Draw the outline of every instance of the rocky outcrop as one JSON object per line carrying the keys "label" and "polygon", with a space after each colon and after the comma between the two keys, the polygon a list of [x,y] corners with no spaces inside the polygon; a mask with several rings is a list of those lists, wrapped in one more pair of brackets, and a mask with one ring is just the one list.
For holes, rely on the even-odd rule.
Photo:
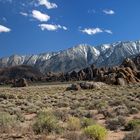
{"label": "rocky outcrop", "polygon": [[27,81],[25,81],[27,80],[23,78],[21,79],[15,80],[15,81],[12,87],[27,87],[28,85]]}
{"label": "rocky outcrop", "polygon": [[30,82],[43,81],[44,78],[45,80],[44,76],[45,77],[39,70],[31,66],[23,65],[19,66],[8,67],[0,69],[0,83],[3,84],[13,84],[15,80],[24,78],[25,79]]}
{"label": "rocky outcrop", "polygon": [[[117,85],[121,85],[123,86],[127,84],[140,82],[140,70],[138,65],[135,65],[140,63],[138,60],[140,60],[140,57],[136,57],[138,58],[132,59],[128,58],[124,60],[120,66],[117,66],[108,68],[106,67],[96,68],[95,65],[90,65],[92,66],[83,69],[79,71],[78,72],[74,71],[70,73],[65,73],[67,74],[63,75],[63,78],[59,78],[68,81],[90,81],[103,82],[107,84]],[[83,83],[79,86],[84,89],[91,89],[93,85],[90,83]]]}
{"label": "rocky outcrop", "polygon": [[[73,70],[75,71],[65,73],[61,72],[59,73],[49,72],[44,75],[41,73],[36,69],[34,67],[28,66],[22,65],[24,66],[18,66],[7,68],[1,69],[0,72],[0,84],[7,83],[8,83],[12,84],[15,79],[19,79],[24,78],[28,81],[34,82],[33,81],[51,82],[55,82],[60,81],[58,82],[71,81],[86,81],[93,82],[93,81],[97,82],[101,82],[112,85],[122,85],[122,86],[127,84],[140,82],[140,65],[139,67],[140,61],[140,56],[135,57],[137,58],[128,58],[124,60],[120,66],[110,67],[102,67],[98,68],[94,65],[92,65],[86,68],[82,69],[78,71]],[[86,89],[91,89],[93,88],[91,83],[82,83],[80,86],[81,88]],[[76,89],[76,87],[73,86],[71,87]]]}

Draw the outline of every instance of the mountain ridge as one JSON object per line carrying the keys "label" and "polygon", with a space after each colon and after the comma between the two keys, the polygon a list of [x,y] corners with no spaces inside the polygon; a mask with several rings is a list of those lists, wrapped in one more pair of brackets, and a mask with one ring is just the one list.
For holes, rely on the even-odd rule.
{"label": "mountain ridge", "polygon": [[104,44],[96,46],[86,45],[88,44],[83,44],[77,45],[71,48],[66,49],[66,50],[55,52],[51,52],[43,53],[36,55],[13,55],[9,57],[4,57],[0,59],[0,68],[5,67],[21,65],[28,65],[33,66],[39,69],[41,72],[46,73],[50,71],[55,72],[69,72],[75,70],[77,71],[92,64],[94,64],[98,67],[108,66],[109,67],[115,66],[121,64],[124,59],[133,55],[136,55],[140,53],[140,40],[136,40],[138,41],[123,41],[125,42],[120,41],[110,44]]}

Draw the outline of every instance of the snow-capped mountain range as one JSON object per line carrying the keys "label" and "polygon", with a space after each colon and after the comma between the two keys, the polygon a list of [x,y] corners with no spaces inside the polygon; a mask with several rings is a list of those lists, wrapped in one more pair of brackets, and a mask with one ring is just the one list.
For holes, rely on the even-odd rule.
{"label": "snow-capped mountain range", "polygon": [[98,67],[107,66],[113,66],[121,64],[124,59],[125,58],[136,55],[140,53],[140,41],[138,41],[132,42],[134,41],[122,42],[120,42],[122,41],[111,44],[104,44],[96,47],[88,45],[82,44],[83,45],[78,45],[72,48],[70,48],[66,50],[58,52],[54,53],[56,52],[45,53],[37,55],[22,55],[24,56],[17,55],[13,55],[9,57],[1,58],[0,61],[0,67],[5,67],[19,65],[25,64],[26,65],[30,65],[39,68],[41,72],[50,72],[48,71],[57,72],[68,72],[74,70],[78,70],[88,66],[92,64],[94,64]]}

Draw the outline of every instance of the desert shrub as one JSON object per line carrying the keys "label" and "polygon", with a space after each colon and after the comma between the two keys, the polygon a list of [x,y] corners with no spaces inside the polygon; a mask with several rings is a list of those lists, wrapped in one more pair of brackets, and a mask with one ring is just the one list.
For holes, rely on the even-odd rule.
{"label": "desert shrub", "polygon": [[66,120],[68,117],[68,109],[57,109],[53,111],[53,113],[59,120],[66,121]]}
{"label": "desert shrub", "polygon": [[75,117],[69,117],[67,123],[67,128],[68,130],[75,131],[80,130],[81,126],[80,119]]}
{"label": "desert shrub", "polygon": [[68,140],[87,140],[88,139],[89,140],[85,135],[78,132],[72,131],[68,131],[70,132],[66,132],[64,135],[64,139],[65,138]]}
{"label": "desert shrub", "polygon": [[125,135],[124,139],[122,140],[140,140],[140,127],[135,128],[137,129],[133,129],[135,130],[130,133]]}
{"label": "desert shrub", "polygon": [[17,113],[16,114],[16,119],[21,122],[24,122],[25,120],[25,119],[24,115],[20,112],[19,112]]}
{"label": "desert shrub", "polygon": [[118,106],[123,104],[123,102],[121,98],[117,98],[114,100],[110,100],[109,103],[110,106]]}
{"label": "desert shrub", "polygon": [[106,108],[103,108],[99,110],[99,113],[103,114],[105,118],[111,118],[115,116],[115,114]]}
{"label": "desert shrub", "polygon": [[44,132],[49,133],[53,132],[57,133],[61,132],[61,128],[58,123],[58,121],[54,115],[47,111],[43,111],[41,112],[37,115],[37,117],[35,123],[33,125],[33,131],[37,134],[42,133],[46,133]]}
{"label": "desert shrub", "polygon": [[135,128],[140,127],[140,119],[135,119],[130,121],[126,124],[125,129],[129,131],[131,130],[134,130]]}
{"label": "desert shrub", "polygon": [[98,110],[99,110],[108,106],[107,102],[102,100],[101,101],[99,100],[95,105]]}
{"label": "desert shrub", "polygon": [[26,107],[24,111],[30,114],[34,113],[38,113],[37,112],[39,109],[37,106],[32,104],[32,105]]}
{"label": "desert shrub", "polygon": [[89,126],[84,129],[84,131],[85,135],[89,137],[90,138],[94,139],[95,140],[105,140],[105,138],[107,134],[107,130],[103,127],[99,125],[96,124],[96,125]]}
{"label": "desert shrub", "polygon": [[0,115],[0,132],[3,133],[7,132],[13,127],[15,122],[15,118],[10,115],[10,114],[3,112],[1,112]]}
{"label": "desert shrub", "polygon": [[16,99],[16,96],[12,94],[8,94],[2,93],[0,94],[0,98],[5,100],[8,99]]}
{"label": "desert shrub", "polygon": [[7,112],[11,115],[15,115],[19,113],[20,111],[21,113],[21,109],[17,107],[9,107],[7,110]]}
{"label": "desert shrub", "polygon": [[136,114],[140,111],[135,107],[133,107],[129,109],[130,114]]}
{"label": "desert shrub", "polygon": [[124,118],[121,116],[114,118],[112,120],[112,118],[106,121],[107,125],[107,127],[111,130],[115,130],[119,129],[124,126],[125,126],[126,122]]}
{"label": "desert shrub", "polygon": [[90,118],[85,118],[85,117],[81,119],[81,127],[84,128],[92,125],[96,123],[95,122],[94,120]]}
{"label": "desert shrub", "polygon": [[117,106],[114,110],[114,111],[117,115],[126,116],[129,114],[128,108],[124,105],[119,105],[121,106]]}
{"label": "desert shrub", "polygon": [[8,98],[7,94],[5,94],[1,93],[0,96],[1,99],[6,99],[4,100],[8,99]]}

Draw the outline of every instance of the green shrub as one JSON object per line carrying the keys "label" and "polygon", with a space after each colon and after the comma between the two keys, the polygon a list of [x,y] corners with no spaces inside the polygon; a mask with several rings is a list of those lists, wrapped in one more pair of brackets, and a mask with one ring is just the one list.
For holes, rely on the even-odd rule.
{"label": "green shrub", "polygon": [[135,130],[130,133],[125,135],[124,139],[122,140],[140,140],[140,127],[135,128],[137,129],[133,129]]}
{"label": "green shrub", "polygon": [[35,123],[33,125],[33,131],[37,134],[42,133],[46,133],[44,132],[48,133],[55,132],[55,133],[59,133],[61,132],[61,128],[58,123],[58,121],[54,115],[47,111],[42,111],[44,112],[40,112],[37,117]]}
{"label": "green shrub", "polygon": [[81,126],[80,119],[75,117],[69,117],[68,121],[67,122],[67,126],[68,130],[75,131],[80,130]]}
{"label": "green shrub", "polygon": [[133,130],[138,127],[140,126],[140,119],[137,119],[129,121],[125,127],[125,129],[129,131]]}
{"label": "green shrub", "polygon": [[81,123],[82,128],[84,128],[92,125],[96,123],[95,122],[94,120],[90,118],[84,118],[86,117],[82,118]]}
{"label": "green shrub", "polygon": [[103,127],[99,125],[96,124],[96,125],[89,126],[84,129],[84,131],[85,135],[89,137],[90,138],[94,139],[95,140],[105,140],[105,138],[107,134],[107,130]]}

